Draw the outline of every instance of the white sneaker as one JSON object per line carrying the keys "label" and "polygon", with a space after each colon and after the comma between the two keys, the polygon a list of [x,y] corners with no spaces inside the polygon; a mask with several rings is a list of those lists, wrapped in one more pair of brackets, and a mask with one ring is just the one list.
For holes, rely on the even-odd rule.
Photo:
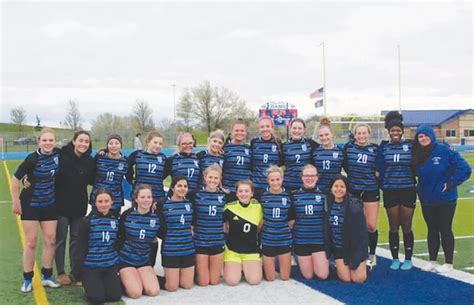
{"label": "white sneaker", "polygon": [[370,267],[371,268],[375,267],[377,265],[377,261],[376,256],[375,254],[369,254],[368,263],[368,264]]}
{"label": "white sneaker", "polygon": [[434,272],[439,265],[434,261],[430,261],[424,265],[421,269],[422,271],[429,272]]}
{"label": "white sneaker", "polygon": [[24,280],[24,281],[21,287],[21,292],[27,293],[32,291],[32,280]]}
{"label": "white sneaker", "polygon": [[55,280],[52,276],[50,277],[43,277],[42,281],[42,285],[46,287],[57,288],[61,287],[61,285],[55,281]]}
{"label": "white sneaker", "polygon": [[453,265],[451,264],[446,264],[446,263],[440,266],[437,266],[435,269],[436,272],[441,273],[447,273],[452,271],[453,269]]}

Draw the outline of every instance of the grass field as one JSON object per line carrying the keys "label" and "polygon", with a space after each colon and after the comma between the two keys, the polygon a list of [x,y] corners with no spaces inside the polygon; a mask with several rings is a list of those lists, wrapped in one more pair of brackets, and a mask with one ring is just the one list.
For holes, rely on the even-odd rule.
{"label": "grass field", "polygon": [[[34,294],[23,294],[19,290],[22,279],[22,268],[21,257],[22,249],[17,226],[15,218],[11,212],[11,199],[3,163],[0,172],[0,218],[2,226],[0,233],[0,254],[1,259],[0,266],[1,273],[0,280],[0,304],[35,304]],[[474,229],[474,177],[459,187],[459,199],[454,221],[453,228],[456,237],[472,236],[469,238],[456,239],[455,268],[461,270],[474,273],[474,270],[464,268],[474,267]],[[53,290],[46,289],[49,304],[85,304],[84,294],[81,288],[71,286]],[[421,209],[419,204],[416,209],[413,224],[415,240],[426,240],[426,226],[421,214]],[[379,219],[379,242],[383,247],[389,248],[385,245],[388,241],[388,225],[385,210],[381,207]],[[428,256],[419,256],[428,252],[425,241],[415,243],[414,256],[426,260]],[[6,161],[11,174],[21,161]],[[473,167],[474,164],[474,154],[463,155]],[[37,262],[41,262],[41,241],[39,241],[39,248],[37,252]],[[443,261],[444,257],[440,254],[439,261]]]}

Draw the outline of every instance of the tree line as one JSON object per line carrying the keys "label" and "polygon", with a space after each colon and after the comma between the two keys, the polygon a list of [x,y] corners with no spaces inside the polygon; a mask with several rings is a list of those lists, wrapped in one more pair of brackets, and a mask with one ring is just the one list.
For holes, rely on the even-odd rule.
{"label": "tree line", "polygon": [[[257,116],[247,105],[246,101],[241,98],[234,90],[220,86],[213,86],[209,81],[205,81],[195,87],[185,88],[179,98],[176,110],[176,122],[169,118],[163,118],[155,122],[153,118],[153,111],[149,102],[144,99],[137,99],[134,104],[130,115],[122,116],[109,112],[100,114],[91,121],[91,132],[95,135],[106,135],[113,132],[144,133],[156,129],[165,132],[183,130],[189,131],[200,130],[209,133],[216,129],[228,130],[231,123],[235,118],[240,118],[250,123],[255,123]],[[81,114],[78,100],[71,99],[66,102],[66,110],[64,119],[59,122],[62,127],[73,130],[81,129],[85,119]],[[14,107],[10,112],[11,123],[15,124],[21,133],[27,119],[27,111],[22,107]],[[41,128],[41,119],[36,114],[37,127]]]}

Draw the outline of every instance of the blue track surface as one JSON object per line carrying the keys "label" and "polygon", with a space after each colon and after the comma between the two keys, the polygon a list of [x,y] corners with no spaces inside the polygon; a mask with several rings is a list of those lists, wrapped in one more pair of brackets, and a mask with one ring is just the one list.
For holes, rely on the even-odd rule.
{"label": "blue track surface", "polygon": [[367,281],[363,284],[349,284],[343,283],[336,279],[332,279],[327,281],[309,280],[305,280],[300,273],[298,267],[293,267],[292,272],[292,278],[303,283],[308,286],[347,304],[463,304],[474,304],[474,286],[469,284],[432,273],[424,272],[417,268],[407,271],[393,271],[389,269],[390,260],[381,257],[377,257],[377,267],[370,273]]}

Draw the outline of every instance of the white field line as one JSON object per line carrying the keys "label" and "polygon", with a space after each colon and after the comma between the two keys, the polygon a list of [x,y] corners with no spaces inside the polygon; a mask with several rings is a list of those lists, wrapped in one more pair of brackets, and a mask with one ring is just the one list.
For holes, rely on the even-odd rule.
{"label": "white field line", "polygon": [[474,270],[474,267],[470,266],[472,267],[466,267],[462,269],[466,270]]}
{"label": "white field line", "polygon": [[[417,256],[429,256],[429,253],[427,252],[425,253],[416,253],[415,255],[415,253],[412,255]],[[444,255],[444,253],[445,252],[442,251],[438,252],[438,255]],[[458,253],[457,251],[453,251],[454,254]]]}
{"label": "white field line", "polygon": [[[448,273],[440,274],[437,275],[443,276],[464,282],[469,284],[474,285],[474,275],[470,273],[455,269],[456,270],[454,270]],[[388,259],[392,259],[392,257],[390,251],[386,249],[381,248],[377,248],[377,255],[384,257]],[[414,266],[418,268],[420,268],[424,266],[424,265],[428,263],[428,261],[420,259],[416,257],[412,257],[412,261]],[[399,254],[400,258],[400,260],[404,260],[404,256],[403,254]]]}
{"label": "white field line", "polygon": [[[462,239],[469,239],[474,238],[474,235],[468,235],[464,236],[457,236],[456,235],[455,240]],[[423,242],[427,242],[427,240],[425,239],[421,239],[419,240],[414,240],[415,243]],[[390,244],[388,243],[378,243],[379,246],[387,246]]]}

